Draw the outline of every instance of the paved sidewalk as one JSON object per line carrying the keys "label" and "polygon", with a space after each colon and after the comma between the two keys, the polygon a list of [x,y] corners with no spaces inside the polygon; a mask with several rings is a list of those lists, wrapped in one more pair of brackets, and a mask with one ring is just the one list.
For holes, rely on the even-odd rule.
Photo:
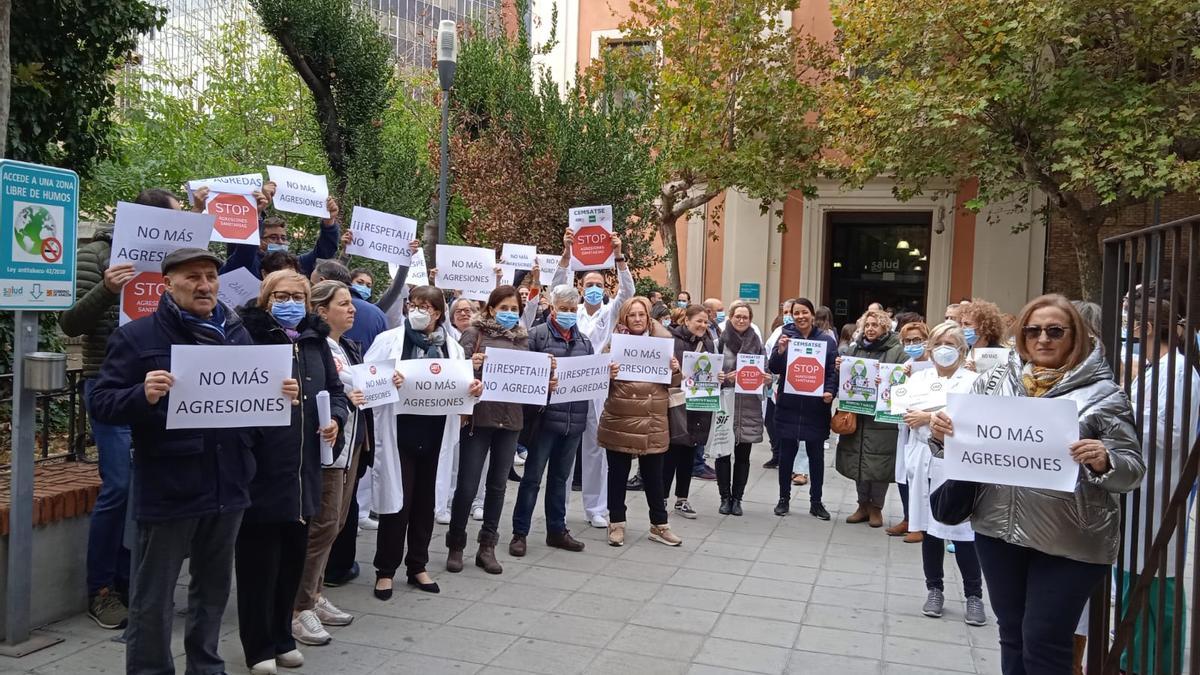
{"label": "paved sidewalk", "polygon": [[[331,629],[333,644],[302,649],[308,664],[294,673],[364,675],[463,673],[611,673],[615,675],[725,672],[863,674],[999,673],[997,633],[989,608],[989,626],[974,628],[964,625],[961,585],[952,554],[946,556],[946,616],[938,621],[919,614],[925,596],[919,545],[907,545],[865,525],[847,525],[843,519],[854,509],[854,485],[827,469],[826,504],[834,518],[827,524],[807,515],[807,487],[794,489],[793,514],[781,519],[771,514],[776,498],[776,472],[759,468],[767,456],[765,445],[754,450],[744,517],[719,516],[716,484],[693,480],[691,501],[701,515],[694,522],[672,516],[672,527],[685,541],[679,549],[648,541],[645,503],[641,493],[631,493],[627,542],[623,549],[606,546],[604,531],[585,526],[578,493],[573,493],[568,523],[588,547],[582,554],[545,548],[543,519],[537,514],[527,557],[515,560],[506,553],[515,483],[510,483],[498,552],[505,574],[491,577],[472,565],[474,544],[467,549],[468,568],[456,576],[443,571],[445,526],[436,526],[430,570],[443,589],[436,597],[399,584],[392,600],[382,603],[371,596],[372,567],[364,561],[362,578],[344,588],[326,589],[332,602],[358,616],[350,627]],[[18,661],[0,657],[0,675],[100,673],[116,675],[124,672],[124,648],[84,615],[46,627],[66,641]],[[230,598],[221,649],[231,674],[246,674],[237,634],[235,602]],[[375,549],[373,532],[359,536],[358,560],[371,561]],[[176,668],[183,673],[182,616],[175,621]],[[900,502],[894,488],[889,495],[888,524],[899,520]],[[186,604],[186,578],[176,596],[177,607]]]}

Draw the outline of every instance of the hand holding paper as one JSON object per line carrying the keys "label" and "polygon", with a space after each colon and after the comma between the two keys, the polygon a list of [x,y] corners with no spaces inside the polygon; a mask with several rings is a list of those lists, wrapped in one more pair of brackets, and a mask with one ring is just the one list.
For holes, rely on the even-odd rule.
{"label": "hand holding paper", "polygon": [[282,381],[282,387],[281,391],[284,397],[290,400],[292,405],[294,406],[299,404],[299,385],[297,380],[292,378],[287,378]]}
{"label": "hand holding paper", "polygon": [[328,391],[319,391],[315,397],[320,427],[321,444],[320,449],[322,466],[330,466],[333,462],[333,456],[332,452],[333,442],[336,438],[336,430],[332,438],[327,434],[327,430],[331,423],[330,397]]}

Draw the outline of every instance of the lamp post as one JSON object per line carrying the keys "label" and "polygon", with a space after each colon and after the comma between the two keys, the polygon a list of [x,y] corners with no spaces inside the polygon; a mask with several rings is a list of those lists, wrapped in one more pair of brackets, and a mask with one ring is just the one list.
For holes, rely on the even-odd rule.
{"label": "lamp post", "polygon": [[437,36],[437,67],[440,86],[442,90],[440,162],[438,232],[438,243],[446,244],[447,226],[449,154],[448,145],[448,132],[449,98],[456,70],[458,49],[455,21],[442,20],[439,25]]}

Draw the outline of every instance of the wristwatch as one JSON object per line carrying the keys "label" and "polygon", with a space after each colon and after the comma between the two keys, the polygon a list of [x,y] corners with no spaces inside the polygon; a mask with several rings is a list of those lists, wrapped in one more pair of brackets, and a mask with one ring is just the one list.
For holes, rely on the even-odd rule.
{"label": "wristwatch", "polygon": [[615,262],[625,262],[626,260],[625,256],[621,255],[615,257]]}

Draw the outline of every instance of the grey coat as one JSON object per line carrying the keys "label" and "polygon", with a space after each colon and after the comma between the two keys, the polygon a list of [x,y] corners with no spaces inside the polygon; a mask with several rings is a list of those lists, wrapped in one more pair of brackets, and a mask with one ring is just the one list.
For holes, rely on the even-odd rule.
{"label": "grey coat", "polygon": [[[971,520],[972,529],[977,533],[1050,554],[1088,563],[1113,564],[1117,559],[1120,530],[1119,494],[1134,490],[1141,483],[1145,469],[1130,402],[1114,381],[1112,372],[1097,347],[1078,367],[1071,371],[1047,394],[1046,398],[1066,398],[1076,401],[1080,411],[1079,424],[1080,439],[1100,439],[1108,449],[1110,470],[1100,476],[1082,464],[1074,493],[997,485],[982,485]],[[975,383],[974,392],[1000,396],[1027,396],[1022,379],[1023,365],[1016,350],[1012,350],[1008,364],[997,368],[991,377],[982,377]]]}
{"label": "grey coat", "polygon": [[[738,444],[745,443],[760,443],[763,438],[763,419],[762,396],[753,394],[738,394],[734,393],[734,442]],[[737,355],[726,344],[723,348],[724,359],[723,371],[729,375],[722,387],[733,388],[736,383],[732,374],[736,372],[736,365]]]}

